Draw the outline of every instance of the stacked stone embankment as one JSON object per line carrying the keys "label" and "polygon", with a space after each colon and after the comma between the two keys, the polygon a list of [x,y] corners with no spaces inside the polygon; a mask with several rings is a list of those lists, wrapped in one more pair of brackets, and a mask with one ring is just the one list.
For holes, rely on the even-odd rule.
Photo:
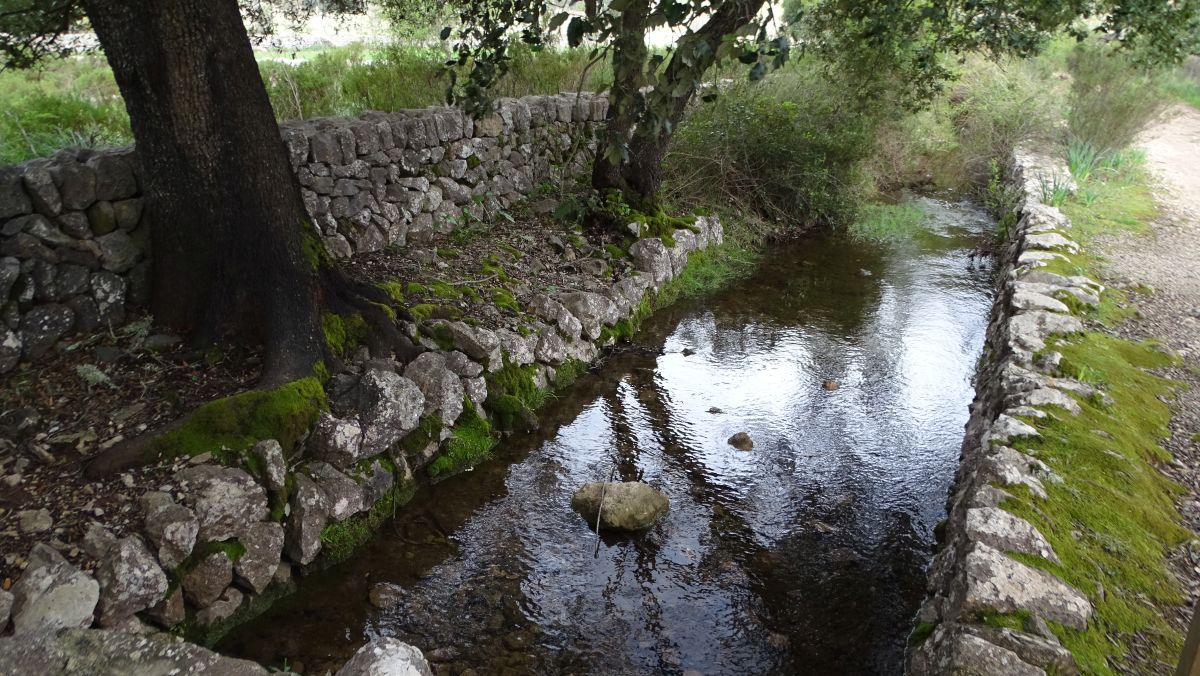
{"label": "stacked stone embankment", "polygon": [[[908,657],[909,674],[1077,674],[1076,662],[1048,626],[1046,621],[1084,631],[1094,611],[1086,595],[1052,574],[1019,561],[1012,553],[1059,562],[1053,548],[1033,524],[1002,509],[1009,490],[1020,485],[1038,499],[1046,499],[1046,483],[1063,481],[1046,463],[1011,447],[1011,441],[1040,434],[1022,419],[1046,418],[1045,406],[1059,407],[1071,415],[1080,412],[1073,395],[1106,397],[1091,385],[1054,375],[1061,355],[1045,349],[1050,336],[1083,331],[1082,321],[1071,314],[1067,303],[1097,306],[1104,286],[1088,277],[1060,275],[1043,269],[1048,263],[1078,251],[1067,217],[1058,209],[1043,202],[1045,186],[1069,183],[1069,171],[1060,164],[1030,152],[1017,152],[1009,181],[1024,197],[1017,211],[1018,221],[999,260],[998,287],[979,372],[959,468],[949,501],[949,513],[929,575],[929,594],[917,617],[918,627]],[[1023,630],[997,626],[987,618],[1013,614],[1026,618]]]}
{"label": "stacked stone embankment", "polygon": [[[576,171],[586,163],[594,138],[594,126],[607,116],[607,98],[586,93],[499,100],[495,112],[477,121],[453,108],[431,108],[390,113],[368,112],[356,118],[330,118],[282,123],[281,133],[300,184],[304,203],[329,253],[336,258],[427,241],[435,232],[447,232],[467,214],[479,217],[492,205],[506,205],[529,194],[542,181]],[[134,148],[105,150],[67,149],[52,156],[0,169],[0,374],[11,370],[21,361],[38,361],[69,336],[123,323],[130,309],[147,303],[151,217],[145,205]]]}
{"label": "stacked stone embankment", "polygon": [[[361,349],[323,384],[330,405],[298,448],[285,448],[275,439],[264,439],[247,449],[214,448],[193,457],[167,461],[167,479],[148,487],[133,487],[139,527],[114,534],[99,516],[79,543],[58,543],[64,547],[80,546],[96,564],[93,573],[69,562],[52,543],[36,545],[11,592],[0,591],[0,634],[11,633],[13,642],[34,634],[79,643],[78,629],[141,633],[157,629],[210,630],[236,622],[290,586],[293,575],[323,564],[334,545],[345,556],[345,544],[390,514],[452,449],[453,432],[478,416],[495,420],[513,397],[489,396],[490,384],[520,379],[524,388],[553,389],[561,375],[595,359],[616,335],[627,335],[630,321],[644,315],[652,299],[686,267],[690,253],[722,243],[723,229],[716,217],[700,217],[668,239],[642,238],[630,245],[627,257],[598,273],[583,265],[561,289],[523,292],[518,317],[486,312],[467,321],[427,318],[397,325],[426,350],[407,362]],[[456,458],[447,471],[465,469]]]}

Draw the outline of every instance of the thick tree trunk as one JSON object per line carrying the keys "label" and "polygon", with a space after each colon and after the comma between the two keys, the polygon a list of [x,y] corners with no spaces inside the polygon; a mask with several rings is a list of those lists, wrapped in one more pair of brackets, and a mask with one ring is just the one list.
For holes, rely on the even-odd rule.
{"label": "thick tree trunk", "polygon": [[263,345],[266,353],[261,385],[273,385],[309,374],[325,349],[319,333],[320,279],[316,265],[304,256],[303,237],[314,237],[240,13],[237,0],[84,0],[85,9],[111,66],[128,110],[152,223],[152,310],[157,321],[202,343],[226,336]]}
{"label": "thick tree trunk", "polygon": [[[601,192],[614,189],[621,191],[627,203],[645,212],[656,209],[663,178],[662,164],[666,156],[672,134],[682,120],[701,76],[711,67],[723,38],[751,21],[765,4],[765,0],[726,0],[699,30],[681,40],[654,89],[644,94],[638,92],[646,81],[644,70],[648,54],[644,41],[647,16],[644,7],[640,13],[629,10],[622,16],[622,31],[615,41],[613,58],[614,84],[610,92],[610,116],[606,135],[599,147],[593,170],[593,188]],[[615,163],[603,152],[617,142],[628,145],[627,157]],[[689,84],[683,96],[675,95],[675,89],[682,81]],[[706,42],[708,50],[693,51],[689,43]]]}

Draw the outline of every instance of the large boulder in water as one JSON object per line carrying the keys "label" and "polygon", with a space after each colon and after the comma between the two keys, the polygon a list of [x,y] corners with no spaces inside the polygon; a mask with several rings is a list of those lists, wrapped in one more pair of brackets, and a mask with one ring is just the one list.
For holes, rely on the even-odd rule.
{"label": "large boulder in water", "polygon": [[636,531],[648,528],[669,510],[669,500],[662,492],[642,482],[598,482],[584,484],[572,497],[572,507],[593,526],[599,515],[601,529]]}
{"label": "large boulder in water", "polygon": [[336,676],[432,676],[432,671],[419,649],[393,638],[383,637],[366,644],[338,671]]}

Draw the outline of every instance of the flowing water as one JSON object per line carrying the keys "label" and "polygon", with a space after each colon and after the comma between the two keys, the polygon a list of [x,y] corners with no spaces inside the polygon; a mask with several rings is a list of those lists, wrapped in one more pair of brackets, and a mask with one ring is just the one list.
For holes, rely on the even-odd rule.
{"label": "flowing water", "polygon": [[[220,649],[263,662],[323,673],[375,635],[396,636],[425,650],[443,673],[631,674],[900,673],[904,642],[923,594],[924,573],[956,463],[990,303],[991,261],[973,253],[992,223],[973,206],[920,199],[928,212],[927,231],[910,241],[875,245],[824,232],[771,250],[754,276],[709,298],[677,304],[646,321],[632,348],[612,355],[542,412],[542,431],[505,440],[493,461],[425,490],[350,561],[303,580],[300,592],[226,638]],[[596,536],[568,503],[583,482],[605,480],[614,472],[619,479],[646,481],[668,494],[671,512],[651,530],[640,536]],[[379,581],[402,586],[400,603],[381,611],[368,604],[368,589]],[[737,451],[725,441],[742,430],[755,441],[752,452]]]}

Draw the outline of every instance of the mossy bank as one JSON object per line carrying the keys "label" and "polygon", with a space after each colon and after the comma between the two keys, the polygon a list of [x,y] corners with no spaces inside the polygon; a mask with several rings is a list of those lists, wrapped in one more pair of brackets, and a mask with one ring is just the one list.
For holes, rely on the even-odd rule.
{"label": "mossy bank", "polygon": [[[1180,602],[1183,593],[1166,565],[1169,550],[1192,535],[1181,524],[1174,502],[1181,489],[1157,469],[1171,459],[1160,443],[1168,434],[1169,404],[1178,385],[1153,373],[1174,363],[1174,358],[1156,344],[1131,342],[1112,335],[1110,328],[1135,312],[1129,297],[1098,282],[1097,258],[1084,250],[1090,236],[1116,227],[1137,229],[1154,210],[1142,183],[1117,177],[1074,184],[1061,161],[1018,151],[1010,181],[1023,197],[1006,251],[960,467],[949,503],[949,518],[939,529],[939,549],[931,569],[929,593],[910,638],[908,665],[910,673],[950,673],[967,667],[974,673],[1116,673],[1131,658],[1130,645],[1135,636],[1152,637],[1139,658],[1174,663],[1183,639],[1163,618],[1160,608]],[[1072,186],[1066,194],[1042,190],[1050,184]]]}

